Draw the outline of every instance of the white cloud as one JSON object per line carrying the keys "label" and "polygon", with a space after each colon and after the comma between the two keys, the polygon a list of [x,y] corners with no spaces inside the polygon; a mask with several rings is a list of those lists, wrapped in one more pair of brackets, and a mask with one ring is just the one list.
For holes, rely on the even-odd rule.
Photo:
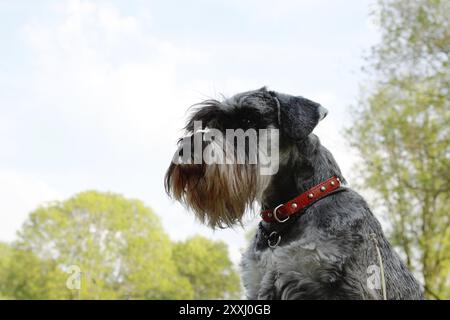
{"label": "white cloud", "polygon": [[0,240],[5,241],[11,241],[15,239],[16,232],[27,218],[28,214],[39,206],[49,201],[61,200],[60,193],[49,186],[44,182],[37,180],[33,177],[12,171],[0,171],[0,193],[2,197],[1,201],[0,220]]}
{"label": "white cloud", "polygon": [[64,112],[75,121],[91,121],[97,124],[99,130],[105,130],[114,141],[121,138],[133,140],[151,137],[155,133],[162,129],[164,124],[156,120],[159,112],[163,110],[170,114],[171,107],[178,97],[174,96],[175,71],[178,51],[168,43],[156,40],[142,33],[136,18],[120,15],[117,9],[88,2],[70,1],[63,20],[55,26],[43,24],[34,24],[26,26],[24,30],[36,55],[39,66],[35,84],[36,93],[46,105]]}

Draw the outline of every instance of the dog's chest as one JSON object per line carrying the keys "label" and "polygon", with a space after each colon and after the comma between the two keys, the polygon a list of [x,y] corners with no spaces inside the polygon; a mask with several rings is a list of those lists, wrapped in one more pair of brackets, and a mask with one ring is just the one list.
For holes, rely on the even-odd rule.
{"label": "dog's chest", "polygon": [[308,273],[313,272],[319,262],[320,252],[317,251],[317,245],[313,242],[298,241],[285,246],[277,247],[273,249],[270,248],[262,251],[250,251],[244,254],[242,264],[242,279],[249,299],[272,299],[279,295],[283,286],[283,282],[286,277],[299,271]]}

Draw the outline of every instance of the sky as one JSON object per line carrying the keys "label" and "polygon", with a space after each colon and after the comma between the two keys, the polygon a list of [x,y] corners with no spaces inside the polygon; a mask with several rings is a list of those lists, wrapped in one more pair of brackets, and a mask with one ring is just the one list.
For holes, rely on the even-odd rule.
{"label": "sky", "polygon": [[265,0],[173,1],[94,1],[0,0],[0,241],[12,241],[30,212],[46,202],[66,199],[81,191],[92,190],[109,191],[140,199],[160,217],[166,231],[173,240],[181,240],[196,234],[227,242],[233,261],[237,263],[242,249],[246,246],[245,234],[256,219],[248,217],[246,227],[213,231],[199,224],[184,208],[167,197],[163,185],[163,177],[172,157],[189,106],[207,98],[217,98],[265,86],[275,91],[304,96],[320,103],[329,110],[329,114],[318,126],[315,131],[325,146],[331,150],[351,184],[351,173],[356,157],[342,136],[343,128],[351,119],[349,105],[355,105],[363,76],[360,69],[364,64],[363,56],[378,39],[379,35],[368,16],[374,1],[362,0],[307,0],[269,1]]}

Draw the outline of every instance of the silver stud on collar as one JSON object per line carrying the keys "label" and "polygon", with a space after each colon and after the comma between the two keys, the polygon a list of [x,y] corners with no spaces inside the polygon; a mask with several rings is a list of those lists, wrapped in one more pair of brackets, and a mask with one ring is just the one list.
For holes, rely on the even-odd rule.
{"label": "silver stud on collar", "polygon": [[325,188],[327,187],[323,186],[319,189],[323,192],[327,189]]}
{"label": "silver stud on collar", "polygon": [[298,208],[297,207],[297,204],[296,203],[292,203],[291,207],[294,209]]}
{"label": "silver stud on collar", "polygon": [[330,182],[331,186],[334,186],[336,184],[334,183],[336,182],[332,181]]}
{"label": "silver stud on collar", "polygon": [[314,193],[310,193],[309,195],[308,193],[308,198],[311,199],[312,199],[314,195],[312,194]]}

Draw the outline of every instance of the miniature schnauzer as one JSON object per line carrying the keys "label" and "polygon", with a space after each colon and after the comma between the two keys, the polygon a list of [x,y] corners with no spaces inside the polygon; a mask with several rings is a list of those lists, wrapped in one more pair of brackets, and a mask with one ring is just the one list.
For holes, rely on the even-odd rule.
{"label": "miniature schnauzer", "polygon": [[[185,128],[187,133],[179,142],[179,147],[165,176],[165,186],[168,194],[185,205],[204,223],[212,227],[230,227],[241,223],[245,212],[260,206],[262,219],[255,236],[241,262],[243,284],[249,299],[422,299],[422,291],[419,284],[386,239],[379,223],[362,197],[348,186],[332,155],[312,132],[318,122],[326,116],[327,110],[319,104],[302,97],[262,89],[241,93],[223,101],[207,100],[196,106]],[[238,145],[236,132],[244,133],[245,147]],[[257,154],[249,146],[256,136]],[[268,161],[270,170],[261,170]],[[236,134],[228,138],[229,131]]]}

